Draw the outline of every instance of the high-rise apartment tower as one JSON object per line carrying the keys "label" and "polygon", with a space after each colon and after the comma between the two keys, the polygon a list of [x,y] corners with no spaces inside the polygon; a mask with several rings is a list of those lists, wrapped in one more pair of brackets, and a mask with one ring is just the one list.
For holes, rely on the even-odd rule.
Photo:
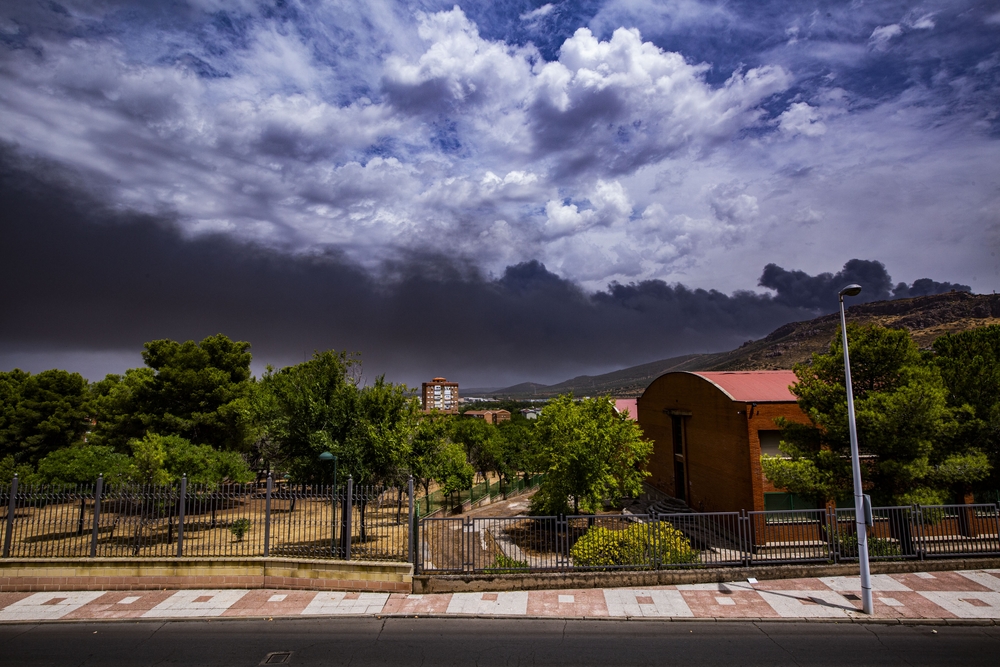
{"label": "high-rise apartment tower", "polygon": [[444,413],[457,414],[459,406],[459,383],[449,382],[443,377],[436,377],[430,382],[422,383],[421,397],[423,410],[427,412],[437,410]]}

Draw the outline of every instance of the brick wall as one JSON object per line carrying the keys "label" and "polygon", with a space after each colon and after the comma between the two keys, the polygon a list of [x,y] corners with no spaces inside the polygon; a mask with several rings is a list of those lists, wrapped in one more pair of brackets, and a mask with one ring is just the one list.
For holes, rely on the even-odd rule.
{"label": "brick wall", "polygon": [[749,416],[750,404],[733,401],[709,381],[689,373],[668,373],[652,382],[638,401],[638,420],[646,437],[654,441],[654,452],[647,466],[650,476],[647,480],[654,487],[672,496],[678,495],[674,486],[674,456],[671,413],[688,413],[685,422],[689,506],[700,511],[762,510],[766,480],[761,471],[758,429],[776,429],[774,417],[784,416],[794,421],[808,421],[795,403],[759,403]]}

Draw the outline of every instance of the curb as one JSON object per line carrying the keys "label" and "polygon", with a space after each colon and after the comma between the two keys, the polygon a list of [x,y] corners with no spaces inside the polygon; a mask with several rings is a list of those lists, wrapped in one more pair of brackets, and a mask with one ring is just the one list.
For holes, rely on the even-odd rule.
{"label": "curb", "polygon": [[[722,583],[745,580],[752,577],[761,580],[773,580],[858,575],[858,563],[821,564],[763,565],[755,567],[732,567],[600,572],[565,572],[509,574],[412,575],[413,593],[422,594],[474,592],[502,592],[536,590],[557,590],[604,588],[621,588],[704,583]],[[1000,569],[1000,557],[984,557],[980,558],[958,558],[934,560],[876,561],[871,563],[871,574],[889,574],[942,571]]]}
{"label": "curb", "polygon": [[278,622],[297,620],[331,621],[341,619],[368,619],[377,620],[400,619],[453,619],[551,621],[669,623],[691,624],[708,623],[737,624],[833,624],[914,626],[925,625],[957,627],[983,627],[1000,626],[1000,619],[890,618],[865,618],[860,616],[843,618],[790,617],[773,618],[755,617],[737,618],[651,617],[629,616],[620,617],[600,616],[562,616],[451,614],[430,613],[426,614],[348,614],[293,616],[239,616],[205,617],[149,618],[112,618],[5,621],[0,622],[2,626],[53,624],[95,624],[219,622],[258,621]]}

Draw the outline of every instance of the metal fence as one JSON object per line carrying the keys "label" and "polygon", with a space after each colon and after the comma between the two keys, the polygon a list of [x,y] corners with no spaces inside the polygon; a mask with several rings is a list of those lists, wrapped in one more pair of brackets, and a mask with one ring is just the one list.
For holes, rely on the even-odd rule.
{"label": "metal fence", "polygon": [[412,480],[402,488],[346,485],[336,487],[277,484],[270,478],[262,484],[209,486],[188,484],[185,478],[177,486],[105,486],[101,478],[95,484],[70,487],[43,487],[19,486],[16,480],[0,492],[4,501],[2,548],[3,558],[88,557],[168,557],[289,556],[305,558],[412,561],[411,537],[414,516]]}
{"label": "metal fence", "polygon": [[[859,559],[854,509],[679,514],[417,519],[412,481],[403,488],[359,486],[293,486],[270,479],[261,484],[207,486],[188,484],[186,479],[176,486],[105,486],[101,478],[96,484],[72,487],[21,487],[16,480],[1,490],[2,558],[91,557],[215,557],[285,556],[303,558],[407,561],[424,573],[451,573],[681,568],[817,562],[850,562]],[[1000,555],[1000,503],[988,504],[873,508],[868,538],[870,558],[881,560]]]}
{"label": "metal fence", "polygon": [[[420,520],[415,564],[422,573],[497,573],[544,571],[680,568],[821,562],[850,562],[859,559],[854,510],[803,510],[724,513],[487,518],[427,518]],[[870,558],[878,560],[1000,555],[1000,504],[925,506],[874,508],[872,526],[868,529]]]}

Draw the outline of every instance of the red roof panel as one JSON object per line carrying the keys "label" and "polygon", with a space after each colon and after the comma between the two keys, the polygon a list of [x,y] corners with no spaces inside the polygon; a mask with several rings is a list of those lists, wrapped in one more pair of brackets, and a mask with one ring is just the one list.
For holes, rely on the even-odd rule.
{"label": "red roof panel", "polygon": [[703,378],[714,384],[736,401],[745,402],[793,402],[797,399],[789,390],[789,386],[798,382],[797,378],[793,371],[786,370],[776,371],[744,371],[698,372],[692,373]]}
{"label": "red roof panel", "polygon": [[637,420],[637,399],[633,398],[628,399],[614,399],[614,404],[616,411],[620,414],[628,411],[629,418],[632,420]]}

